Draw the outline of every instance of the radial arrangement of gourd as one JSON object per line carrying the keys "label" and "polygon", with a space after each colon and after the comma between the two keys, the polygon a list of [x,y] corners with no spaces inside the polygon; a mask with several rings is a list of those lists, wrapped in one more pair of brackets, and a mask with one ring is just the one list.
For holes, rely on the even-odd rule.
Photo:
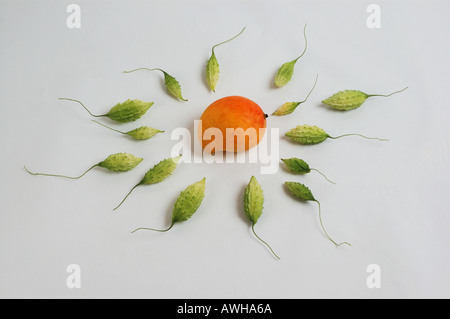
{"label": "radial arrangement of gourd", "polygon": [[[215,128],[224,133],[223,140],[217,141],[208,150],[208,140],[202,139],[202,146],[205,151],[244,152],[253,147],[262,139],[268,116],[256,103],[242,96],[231,96],[217,100],[206,108],[201,118],[203,125],[201,134],[208,128]],[[173,206],[171,225],[164,229],[141,227],[131,231],[146,230],[164,232],[168,231],[176,224],[190,219],[199,208],[205,195],[206,185],[206,176],[187,186],[178,196]],[[255,176],[251,176],[245,189],[242,205],[254,236],[266,246],[278,261],[279,257],[267,242],[256,234],[255,225],[263,213],[264,196],[263,189]],[[105,113],[98,115],[92,113],[81,101],[71,98],[59,98],[63,100],[78,103],[94,118],[106,117],[115,122],[122,123],[133,122],[139,119],[151,108],[154,103],[133,99],[118,103]],[[74,179],[79,179],[94,168],[98,167],[115,172],[128,172],[141,163],[144,159],[127,153],[118,153],[107,156],[103,161],[95,163],[80,175],[76,176],[32,172],[24,167],[29,174]],[[284,135],[294,143],[305,145],[319,144],[328,139],[335,139],[352,135],[368,139],[387,140],[375,137],[369,137],[356,133],[345,132],[337,136],[332,136],[323,129],[313,125],[301,124],[287,131]],[[365,93],[359,90],[343,90],[323,100],[322,103],[333,109],[344,112],[358,108],[370,97],[387,97],[408,89],[403,89],[386,95]],[[133,186],[114,210],[118,209],[133,191],[136,187],[160,183],[173,174],[182,158],[181,156],[164,159],[149,169],[137,184]],[[326,230],[322,220],[320,203],[305,184],[294,181],[286,181],[284,185],[286,189],[294,198],[305,202],[309,201],[317,203],[319,220],[323,233],[328,240],[336,246],[351,245],[347,242],[335,242]],[[245,26],[238,34],[231,38],[212,46],[210,59],[207,61],[204,75],[210,90],[216,92],[219,79],[220,69],[215,49],[239,37],[244,32]],[[275,88],[281,88],[288,84],[293,77],[295,65],[307,50],[306,23],[303,30],[304,40],[304,48],[300,55],[293,60],[285,63],[280,66],[273,81]],[[122,134],[133,140],[147,140],[165,131],[147,126],[140,126],[128,132],[124,132],[105,124],[91,120],[116,134]],[[181,86],[174,76],[159,68],[139,68],[122,73],[130,73],[138,70],[162,72],[167,93],[179,101],[187,101],[182,94]],[[329,182],[335,184],[316,168],[312,168],[305,160],[298,158],[281,158],[280,160],[290,174],[306,174],[314,171],[320,174]],[[227,138],[227,128],[257,129],[255,141],[246,141],[240,148],[233,144],[229,145]],[[310,91],[303,100],[282,103],[272,114],[272,116],[289,116],[303,103],[307,101],[317,84],[318,74]]]}

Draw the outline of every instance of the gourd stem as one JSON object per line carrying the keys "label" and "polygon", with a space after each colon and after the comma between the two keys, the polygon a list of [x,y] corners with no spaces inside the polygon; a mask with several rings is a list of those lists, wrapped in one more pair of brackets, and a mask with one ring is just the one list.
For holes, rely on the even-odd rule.
{"label": "gourd stem", "polygon": [[304,29],[305,46],[304,50],[299,57],[298,57],[293,61],[296,61],[303,56],[306,51],[307,47],[307,41],[306,32],[306,28],[307,24],[305,24]]}
{"label": "gourd stem", "polygon": [[165,74],[167,73],[163,70],[158,68],[149,69],[151,68],[138,68],[136,69],[135,69],[127,71],[123,71],[122,73],[129,73],[134,72],[140,70],[144,70],[153,71],[157,70],[163,72]]}
{"label": "gourd stem", "polygon": [[347,134],[341,135],[336,137],[328,136],[330,138],[335,139],[347,136],[355,135],[368,139],[376,139],[382,141],[389,141],[389,139],[383,139],[375,137],[367,137],[363,135],[354,133],[350,133],[352,134]]}
{"label": "gourd stem", "polygon": [[113,210],[115,210],[121,206],[122,204],[127,198],[136,187],[140,185],[140,183],[139,183],[135,185],[124,198],[119,204],[119,205],[114,208]]}
{"label": "gourd stem", "polygon": [[221,45],[231,41],[236,38],[243,33],[246,27],[244,27],[241,32],[232,38],[230,39],[215,45],[212,47],[212,51],[214,54],[214,48]]}
{"label": "gourd stem", "polygon": [[394,92],[390,94],[386,95],[376,94],[368,95],[368,97],[369,97],[377,96],[388,97],[394,94],[402,92],[407,89],[409,88],[407,87],[404,88],[404,89],[397,91]]}
{"label": "gourd stem", "polygon": [[281,259],[280,258],[272,249],[269,244],[260,238],[256,233],[254,229],[254,227],[255,223],[252,223],[252,230],[254,234],[260,241],[266,245],[277,259]]}
{"label": "gourd stem", "polygon": [[91,116],[96,117],[103,117],[107,115],[95,115],[90,112],[84,105],[83,103],[78,100],[67,98],[59,98],[59,100],[65,100],[77,102],[88,112]]}
{"label": "gourd stem", "polygon": [[324,174],[318,170],[314,168],[310,168],[310,169],[315,171],[322,175],[326,180],[333,184],[337,184],[336,183],[328,179],[325,174]]}
{"label": "gourd stem", "polygon": [[91,120],[94,122],[100,125],[113,131],[115,131],[122,134],[126,134],[128,133],[124,132],[114,129],[99,122],[94,120]]}
{"label": "gourd stem", "polygon": [[306,102],[306,101],[309,97],[310,95],[313,91],[317,83],[318,75],[317,73],[316,77],[315,82],[312,88],[304,100],[299,103],[303,103]]}
{"label": "gourd stem", "polygon": [[164,230],[150,228],[142,227],[138,228],[131,232],[132,233],[133,233],[139,230],[148,230],[161,232],[165,232],[169,230],[173,227],[174,223],[173,221],[172,224],[166,229],[162,229]]}
{"label": "gourd stem", "polygon": [[24,165],[24,168],[29,174],[34,175],[38,175],[54,177],[61,177],[71,179],[78,179],[84,176],[84,175],[95,167],[99,165],[97,164],[95,164],[86,171],[81,175],[76,177],[72,177],[63,175],[52,174],[40,173],[36,173],[30,172]]}
{"label": "gourd stem", "polygon": [[321,216],[321,211],[320,202],[316,200],[313,200],[318,203],[319,207],[319,218],[321,226],[327,238],[336,245],[336,247],[340,246],[344,244],[351,246],[351,244],[347,242],[343,242],[338,244],[329,236],[324,227]]}

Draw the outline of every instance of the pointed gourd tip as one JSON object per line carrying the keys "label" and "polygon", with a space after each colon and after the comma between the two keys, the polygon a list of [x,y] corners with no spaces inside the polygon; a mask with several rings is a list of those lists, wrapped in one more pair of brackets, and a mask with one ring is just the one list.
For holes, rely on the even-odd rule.
{"label": "pointed gourd tip", "polygon": [[181,154],[177,156],[172,158],[172,161],[178,164],[182,158],[184,156]]}

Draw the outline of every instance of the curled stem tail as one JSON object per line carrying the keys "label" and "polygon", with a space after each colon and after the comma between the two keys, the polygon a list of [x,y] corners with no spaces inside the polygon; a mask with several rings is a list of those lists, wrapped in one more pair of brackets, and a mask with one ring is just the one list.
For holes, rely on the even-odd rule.
{"label": "curled stem tail", "polygon": [[154,71],[157,70],[163,72],[164,74],[167,73],[163,70],[158,68],[149,69],[151,68],[138,68],[136,69],[135,69],[127,71],[123,71],[122,73],[129,73],[134,72],[140,70]]}
{"label": "curled stem tail", "polygon": [[347,136],[351,136],[353,135],[362,137],[366,139],[376,139],[382,141],[389,141],[389,139],[385,139],[374,137],[368,137],[360,134],[354,133],[349,133],[351,134],[346,134],[335,137],[331,136],[327,136],[332,139],[336,139]]}
{"label": "curled stem tail", "polygon": [[316,200],[314,200],[318,203],[319,207],[319,218],[321,226],[327,238],[337,246],[335,247],[338,247],[344,244],[351,246],[351,244],[347,242],[342,242],[338,244],[329,236],[324,227],[321,216],[321,211],[320,202]]}
{"label": "curled stem tail", "polygon": [[237,35],[232,38],[220,43],[213,46],[212,49],[213,54],[214,52],[214,48],[216,48],[216,47],[231,41],[233,40],[243,33],[246,27],[244,27]]}
{"label": "curled stem tail", "polygon": [[173,221],[172,224],[166,229],[160,230],[162,229],[157,229],[142,227],[138,228],[131,232],[132,233],[133,233],[139,230],[147,230],[161,232],[165,232],[169,230],[173,227],[174,223]]}
{"label": "curled stem tail", "polygon": [[59,177],[71,179],[78,179],[82,177],[91,170],[95,167],[99,165],[97,164],[95,164],[87,170],[81,175],[76,177],[72,177],[63,175],[52,174],[40,173],[34,173],[30,171],[24,165],[24,168],[29,174],[34,175],[48,176],[55,177]]}
{"label": "curled stem tail", "polygon": [[307,43],[306,30],[307,24],[305,24],[304,29],[304,33],[303,31],[305,40],[305,46],[304,50],[299,57],[298,57],[294,60],[296,61],[302,57],[306,51],[307,47]]}
{"label": "curled stem tail", "polygon": [[307,94],[306,98],[302,101],[299,103],[303,103],[306,102],[309,97],[313,91],[317,83],[318,78],[318,74],[317,73],[316,78],[314,84],[312,88],[308,94]]}
{"label": "curled stem tail", "polygon": [[326,180],[333,184],[337,184],[336,183],[328,179],[325,174],[324,174],[318,170],[314,168],[311,168],[311,170],[313,170],[317,172],[323,176]]}
{"label": "curled stem tail", "polygon": [[89,109],[87,109],[81,101],[73,99],[67,98],[59,98],[59,100],[66,100],[76,102],[80,104],[91,116],[96,117],[102,117],[106,115],[95,115],[90,112]]}
{"label": "curled stem tail", "polygon": [[119,130],[117,130],[101,123],[97,121],[93,120],[92,121],[104,127],[116,132],[123,134],[128,134],[125,132],[123,132]]}
{"label": "curled stem tail", "polygon": [[120,207],[127,198],[136,187],[140,185],[140,183],[139,183],[135,185],[124,198],[113,210],[115,210]]}
{"label": "curled stem tail", "polygon": [[388,97],[395,94],[405,91],[405,90],[409,88],[407,87],[404,88],[404,89],[397,91],[394,92],[390,94],[386,95],[376,94],[368,95],[368,97],[379,96],[384,97]]}
{"label": "curled stem tail", "polygon": [[280,258],[273,250],[268,243],[261,239],[256,233],[254,229],[254,227],[255,223],[252,223],[252,230],[255,236],[263,243],[268,247],[274,256],[278,259],[280,259]]}

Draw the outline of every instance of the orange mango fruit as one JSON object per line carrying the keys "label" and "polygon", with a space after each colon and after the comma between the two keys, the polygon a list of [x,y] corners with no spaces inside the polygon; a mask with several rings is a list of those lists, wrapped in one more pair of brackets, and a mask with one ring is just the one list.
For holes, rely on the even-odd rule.
{"label": "orange mango fruit", "polygon": [[205,152],[213,153],[218,151],[237,152],[245,151],[257,145],[261,140],[265,134],[266,122],[268,115],[264,113],[260,106],[251,100],[241,96],[228,96],[215,101],[206,108],[201,117],[201,123],[198,129],[199,138]]}

